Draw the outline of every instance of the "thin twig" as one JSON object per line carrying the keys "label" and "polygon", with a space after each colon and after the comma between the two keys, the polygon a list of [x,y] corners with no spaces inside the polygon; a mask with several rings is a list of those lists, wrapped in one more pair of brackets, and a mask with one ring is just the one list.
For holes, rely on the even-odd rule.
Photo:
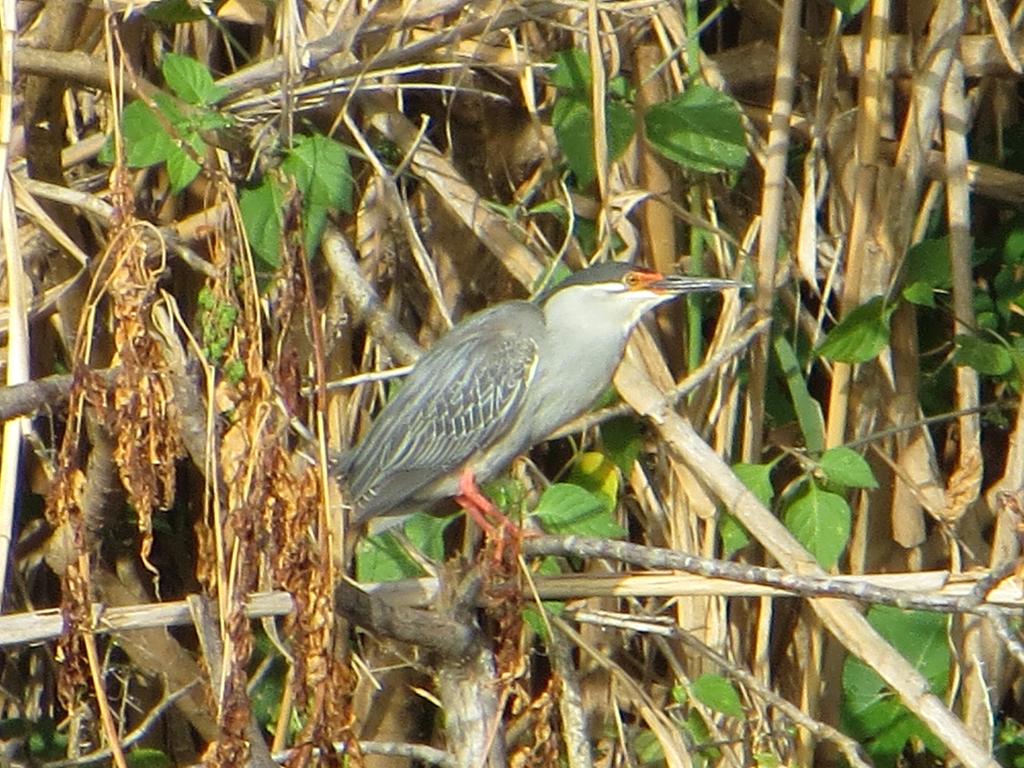
{"label": "thin twig", "polygon": [[[1005,580],[994,590],[987,571],[970,576],[942,571],[827,577],[801,576],[779,570],[692,556],[672,550],[597,539],[539,536],[525,539],[522,549],[531,556],[553,555],[579,558],[598,557],[658,571],[608,574],[568,574],[534,577],[537,597],[544,600],[601,597],[671,597],[691,595],[730,597],[786,596],[803,598],[828,597],[947,613],[972,613],[989,617],[1002,614],[1012,616],[1024,611],[1024,598],[1015,580]],[[114,607],[94,605],[94,630],[97,634],[190,624],[192,620],[185,600]],[[57,608],[0,616],[0,648],[41,642],[60,636],[63,621]],[[386,607],[429,608],[438,600],[439,584],[436,577],[358,586]],[[249,594],[246,612],[251,619],[287,615],[295,610],[291,596],[284,591]],[[377,627],[370,610],[365,626],[386,632],[387,624]],[[423,625],[418,613],[404,622],[411,626]],[[979,585],[983,583],[985,599],[979,602]],[[417,637],[404,635],[400,639],[416,642]]]}
{"label": "thin twig", "polygon": [[[792,573],[779,569],[705,558],[670,549],[645,546],[622,541],[576,537],[538,536],[523,541],[523,553],[530,556],[557,556],[583,558],[601,558],[649,569],[666,569],[695,574],[712,579],[726,579],[733,582],[766,586],[806,598],[821,597],[843,597],[873,604],[890,605],[900,608],[957,613],[986,613],[995,605],[981,603],[974,590],[956,597],[928,594],[880,586],[866,580]],[[538,590],[545,594],[546,581],[538,580]]]}
{"label": "thin twig", "polygon": [[421,351],[419,345],[402,328],[384,306],[373,287],[362,275],[349,244],[340,231],[328,224],[322,242],[322,247],[326,262],[347,298],[357,319],[365,323],[374,339],[402,364],[413,363],[419,356]]}
{"label": "thin twig", "polygon": [[[127,763],[107,697],[96,644],[95,634],[87,630],[82,633],[82,640],[85,647],[93,690],[99,711],[103,731],[106,737],[114,765],[118,768],[127,768]],[[79,558],[84,560],[84,555]]]}

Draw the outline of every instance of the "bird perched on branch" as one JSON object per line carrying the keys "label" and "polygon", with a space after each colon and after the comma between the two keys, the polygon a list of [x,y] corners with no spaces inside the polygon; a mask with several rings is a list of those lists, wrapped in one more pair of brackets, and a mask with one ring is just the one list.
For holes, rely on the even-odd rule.
{"label": "bird perched on branch", "polygon": [[340,460],[339,470],[347,489],[353,524],[360,525],[382,518],[402,516],[444,498],[453,497],[487,531],[496,511],[476,485],[499,474],[517,457],[590,408],[610,384],[630,334],[645,313],[684,294],[742,287],[741,283],[728,280],[662,274],[621,263],[604,263],[579,271],[534,301],[505,301],[461,321],[420,358],[396,396],[381,410],[364,439]]}

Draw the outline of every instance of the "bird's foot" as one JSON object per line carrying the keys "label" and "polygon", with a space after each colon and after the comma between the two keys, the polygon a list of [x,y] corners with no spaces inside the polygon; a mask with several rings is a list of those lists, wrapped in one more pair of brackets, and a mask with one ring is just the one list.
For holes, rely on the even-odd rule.
{"label": "bird's foot", "polygon": [[510,532],[520,532],[520,528],[498,509],[483,493],[480,489],[471,470],[465,469],[460,477],[458,492],[455,496],[455,500],[483,531],[492,536],[497,533],[499,528]]}
{"label": "bird's foot", "polygon": [[504,558],[506,542],[511,541],[514,545],[513,551],[518,554],[519,548],[523,535],[523,530],[499,510],[481,491],[471,470],[467,469],[460,475],[459,488],[455,500],[484,532],[487,540],[495,543],[494,559],[500,563]]}

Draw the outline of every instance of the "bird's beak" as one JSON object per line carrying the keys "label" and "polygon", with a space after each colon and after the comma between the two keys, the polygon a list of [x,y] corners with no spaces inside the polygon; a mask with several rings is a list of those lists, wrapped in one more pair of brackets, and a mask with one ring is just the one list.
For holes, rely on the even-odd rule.
{"label": "bird's beak", "polygon": [[660,276],[649,284],[647,288],[659,293],[683,294],[688,293],[720,291],[732,288],[748,288],[749,284],[726,279],[674,275]]}

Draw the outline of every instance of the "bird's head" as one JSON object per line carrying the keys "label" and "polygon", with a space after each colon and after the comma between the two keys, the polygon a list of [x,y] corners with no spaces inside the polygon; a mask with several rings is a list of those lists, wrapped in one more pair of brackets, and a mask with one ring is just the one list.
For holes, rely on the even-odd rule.
{"label": "bird's head", "polygon": [[610,322],[628,332],[643,314],[661,304],[688,293],[705,292],[744,287],[743,283],[723,279],[662,274],[655,271],[618,262],[608,262],[589,267],[574,274],[542,295],[539,300],[548,317],[555,316],[581,324]]}

